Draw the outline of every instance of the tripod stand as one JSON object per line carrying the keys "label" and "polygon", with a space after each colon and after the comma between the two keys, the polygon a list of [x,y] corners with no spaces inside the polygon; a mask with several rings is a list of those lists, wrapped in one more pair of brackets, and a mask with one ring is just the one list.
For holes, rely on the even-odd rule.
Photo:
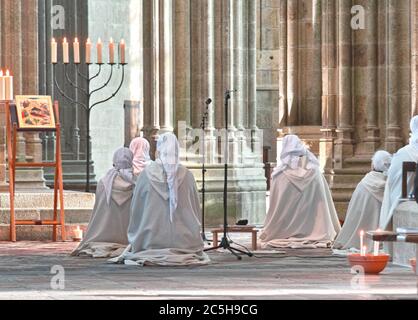
{"label": "tripod stand", "polygon": [[251,252],[242,250],[232,247],[230,242],[228,239],[228,233],[227,231],[228,227],[227,214],[228,184],[228,160],[229,156],[228,135],[228,108],[229,102],[231,98],[231,93],[236,92],[236,90],[227,90],[225,94],[225,147],[224,154],[225,158],[224,169],[224,180],[223,203],[224,215],[223,236],[221,242],[219,246],[207,249],[204,251],[209,251],[216,250],[221,248],[225,249],[229,251],[240,260],[243,258],[238,253],[252,257],[253,255]]}
{"label": "tripod stand", "polygon": [[202,128],[202,144],[203,148],[202,153],[203,160],[202,161],[202,190],[201,188],[202,194],[202,237],[203,241],[209,243],[209,241],[206,237],[205,230],[205,190],[206,192],[205,185],[205,175],[207,171],[205,166],[206,158],[206,142],[205,144],[206,131],[205,133],[207,123],[209,110],[208,111],[209,106],[212,102],[212,100],[211,99],[207,99],[205,103],[206,107],[205,111],[202,117],[201,130]]}

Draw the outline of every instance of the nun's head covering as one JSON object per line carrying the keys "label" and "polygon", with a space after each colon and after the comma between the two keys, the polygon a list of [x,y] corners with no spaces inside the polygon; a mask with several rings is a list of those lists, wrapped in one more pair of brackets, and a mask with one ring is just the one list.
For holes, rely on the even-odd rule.
{"label": "nun's head covering", "polygon": [[169,189],[170,219],[173,222],[173,214],[177,208],[178,198],[178,189],[179,183],[177,173],[179,166],[180,161],[179,154],[179,144],[177,139],[175,135],[171,133],[165,133],[158,138],[157,144],[158,160],[162,163],[164,171],[166,175]]}
{"label": "nun's head covering", "polygon": [[309,151],[308,147],[295,135],[288,135],[284,137],[282,144],[282,150],[276,167],[273,173],[273,177],[274,177],[288,168],[293,169],[298,168],[299,164],[300,158],[304,156],[307,158],[307,169],[311,169],[319,167],[319,161],[313,153]]}
{"label": "nun's head covering", "polygon": [[411,136],[410,140],[410,144],[417,148],[418,148],[418,116],[415,116],[411,119],[410,124]]}
{"label": "nun's head covering", "polygon": [[392,159],[392,155],[389,152],[381,150],[382,151],[377,151],[374,155],[372,159],[372,163],[374,171],[382,172],[386,175],[390,167]]}
{"label": "nun's head covering", "polygon": [[113,157],[113,168],[109,170],[105,177],[103,178],[103,182],[106,196],[106,200],[109,206],[110,202],[112,193],[112,189],[115,178],[119,175],[121,178],[127,182],[134,184],[133,171],[132,172],[133,158],[133,153],[127,148],[122,147],[116,150]]}
{"label": "nun's head covering", "polygon": [[133,172],[135,176],[138,176],[144,169],[147,164],[150,160],[150,154],[149,156],[150,149],[150,145],[148,141],[144,138],[140,137],[136,137],[138,138],[133,139],[130,145],[129,149],[132,151],[133,155]]}

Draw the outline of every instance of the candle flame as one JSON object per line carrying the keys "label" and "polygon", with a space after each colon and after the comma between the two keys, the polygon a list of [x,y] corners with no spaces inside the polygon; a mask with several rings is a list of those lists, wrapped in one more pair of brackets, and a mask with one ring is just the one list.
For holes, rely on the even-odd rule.
{"label": "candle flame", "polygon": [[110,43],[114,43],[114,41],[112,37],[110,39]]}
{"label": "candle flame", "polygon": [[365,235],[364,234],[364,230],[361,230],[360,233],[361,236]]}
{"label": "candle flame", "polygon": [[0,77],[3,77],[3,70],[0,70]]}
{"label": "candle flame", "polygon": [[10,72],[7,68],[6,73],[7,78],[9,75],[10,77]]}
{"label": "candle flame", "polygon": [[103,42],[102,41],[101,38],[98,38],[98,42],[99,44]]}
{"label": "candle flame", "polygon": [[52,38],[51,42],[54,43],[56,42],[55,38]]}
{"label": "candle flame", "polygon": [[64,36],[63,43],[67,43],[67,38],[65,37]]}
{"label": "candle flame", "polygon": [[77,43],[79,42],[77,37],[76,36],[74,42]]}
{"label": "candle flame", "polygon": [[91,39],[89,38],[87,38],[87,44],[91,44]]}

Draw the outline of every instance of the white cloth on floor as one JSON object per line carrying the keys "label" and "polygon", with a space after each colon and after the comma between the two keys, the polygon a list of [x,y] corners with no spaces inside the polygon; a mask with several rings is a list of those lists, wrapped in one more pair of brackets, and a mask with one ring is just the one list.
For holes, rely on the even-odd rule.
{"label": "white cloth on floor", "polygon": [[175,178],[178,183],[178,191],[177,206],[171,221],[170,216],[169,189],[163,163],[159,159],[149,165],[139,177],[133,196],[130,224],[128,230],[129,248],[119,257],[109,262],[143,265],[160,265],[165,266],[196,265],[207,264],[209,260],[208,256],[203,252],[204,244],[201,236],[200,213],[200,207],[197,188],[193,175],[188,169],[179,164]]}
{"label": "white cloth on floor", "polygon": [[[355,189],[348,207],[347,213],[344,225],[335,242],[333,247],[334,249],[345,250],[353,248],[360,250],[360,231],[363,230],[366,232],[378,229],[380,212],[386,183],[386,175],[380,172],[372,171],[365,176]],[[373,242],[370,240],[364,239],[364,244],[369,248],[373,248]]]}
{"label": "white cloth on floor", "polygon": [[[394,154],[388,174],[381,211],[380,213],[379,228],[383,230],[391,229],[390,223],[392,219],[394,211],[399,204],[399,202],[402,196],[402,172],[403,162],[418,162],[418,149],[414,144],[410,144],[400,149],[395,155]],[[407,196],[413,191],[414,185],[414,180],[410,174],[407,183]]]}
{"label": "white cloth on floor", "polygon": [[270,195],[270,207],[266,219],[265,226],[260,236],[262,247],[297,248],[318,248],[329,247],[341,228],[328,185],[319,168],[315,168],[308,170],[302,165],[303,159],[300,159],[299,167],[295,169],[286,169],[277,175],[272,179]]}
{"label": "white cloth on floor", "polygon": [[[130,209],[134,186],[132,170],[132,153],[128,148],[123,148],[116,151],[114,159],[114,168],[109,171],[105,178],[101,179],[97,185],[95,204],[89,224],[84,238],[78,247],[72,253],[73,256],[78,256],[85,255],[95,257],[111,257],[118,253],[120,254],[120,249],[125,247],[128,243],[127,232],[130,216]],[[130,163],[126,162],[127,151],[131,154],[130,158]],[[106,184],[112,181],[112,185],[109,191]],[[107,198],[110,191],[110,199]]]}

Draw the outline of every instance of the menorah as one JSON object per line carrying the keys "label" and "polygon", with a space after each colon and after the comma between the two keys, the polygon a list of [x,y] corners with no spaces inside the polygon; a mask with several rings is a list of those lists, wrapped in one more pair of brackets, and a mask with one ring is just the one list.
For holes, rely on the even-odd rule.
{"label": "menorah", "polygon": [[[121,42],[119,54],[120,58],[119,64],[114,62],[114,52],[112,55],[113,45],[112,39],[109,46],[109,63],[102,63],[101,44],[100,38],[98,44],[98,63],[90,63],[90,55],[89,48],[90,40],[87,40],[86,51],[86,60],[85,64],[89,67],[95,64],[98,68],[97,72],[92,76],[84,74],[80,71],[80,65],[78,41],[77,38],[74,43],[74,62],[69,64],[68,53],[68,44],[64,37],[63,48],[63,63],[58,63],[56,58],[56,44],[54,39],[52,40],[55,47],[52,45],[52,60],[54,76],[54,83],[60,94],[71,103],[82,108],[86,111],[86,131],[85,135],[86,141],[86,192],[90,192],[90,166],[91,156],[90,152],[91,148],[90,121],[91,111],[99,105],[107,102],[115,97],[121,89],[125,79],[125,67],[128,63],[125,63],[125,43]],[[80,93],[85,95],[86,99],[85,103],[81,102],[70,97],[61,87],[58,82],[56,75],[56,69],[58,65],[63,65],[64,81]],[[105,98],[90,105],[91,98],[96,94],[102,91],[108,87],[114,75],[114,71],[116,64],[121,71],[121,79],[117,89]],[[92,82],[100,76],[105,65],[110,67],[110,73],[104,84],[93,90],[90,89]],[[75,71],[76,80],[72,79],[67,71],[70,68]],[[87,90],[77,84],[85,82]]]}

